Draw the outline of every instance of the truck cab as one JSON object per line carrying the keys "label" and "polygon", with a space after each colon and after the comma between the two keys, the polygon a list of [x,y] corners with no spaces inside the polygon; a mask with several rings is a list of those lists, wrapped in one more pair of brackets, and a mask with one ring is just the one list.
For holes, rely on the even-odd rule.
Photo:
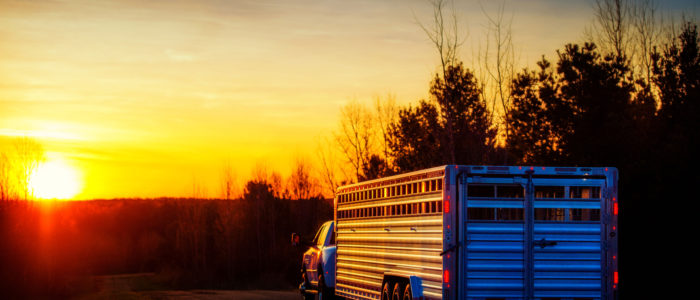
{"label": "truck cab", "polygon": [[327,221],[320,228],[312,241],[304,246],[310,247],[303,255],[302,270],[302,282],[299,287],[301,292],[305,299],[314,299],[317,295],[319,299],[333,299],[335,284],[336,252],[335,233],[334,235],[335,225],[334,221]]}

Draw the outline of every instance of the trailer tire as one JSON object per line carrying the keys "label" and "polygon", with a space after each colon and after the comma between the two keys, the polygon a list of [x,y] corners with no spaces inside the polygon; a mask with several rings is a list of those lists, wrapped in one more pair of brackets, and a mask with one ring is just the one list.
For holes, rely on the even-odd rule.
{"label": "trailer tire", "polygon": [[384,284],[382,289],[381,300],[390,300],[392,295],[391,283],[390,281],[386,281]]}
{"label": "trailer tire", "polygon": [[407,284],[404,290],[403,296],[402,300],[413,300],[412,295],[411,285],[409,284]]}
{"label": "trailer tire", "polygon": [[401,282],[399,281],[394,284],[391,300],[401,300],[402,298],[402,293],[403,291]]}

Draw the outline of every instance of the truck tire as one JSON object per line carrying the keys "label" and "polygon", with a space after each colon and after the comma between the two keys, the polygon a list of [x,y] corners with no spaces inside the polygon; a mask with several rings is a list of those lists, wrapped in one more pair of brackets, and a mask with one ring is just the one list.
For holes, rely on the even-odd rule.
{"label": "truck tire", "polygon": [[[302,275],[302,284],[306,286],[307,288],[310,286],[308,281],[306,277],[306,270],[303,270]],[[307,293],[303,293],[301,297],[305,300],[314,300],[315,296],[312,294]]]}
{"label": "truck tire", "polygon": [[409,284],[407,284],[404,290],[404,291],[403,295],[402,300],[413,300],[412,295],[411,285]]}

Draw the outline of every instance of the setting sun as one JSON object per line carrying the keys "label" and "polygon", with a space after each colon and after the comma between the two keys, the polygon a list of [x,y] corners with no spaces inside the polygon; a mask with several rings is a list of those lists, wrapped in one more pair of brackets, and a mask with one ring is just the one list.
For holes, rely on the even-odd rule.
{"label": "setting sun", "polygon": [[30,185],[35,197],[39,199],[71,199],[77,195],[82,190],[82,179],[78,170],[62,160],[50,160],[40,165],[30,181]]}

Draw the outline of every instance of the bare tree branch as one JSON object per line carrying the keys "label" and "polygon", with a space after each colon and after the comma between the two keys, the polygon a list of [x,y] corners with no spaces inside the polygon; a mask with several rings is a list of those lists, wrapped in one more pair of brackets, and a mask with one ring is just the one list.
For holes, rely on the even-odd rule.
{"label": "bare tree branch", "polygon": [[341,108],[340,132],[335,133],[335,139],[337,144],[340,148],[347,162],[351,165],[355,172],[355,180],[359,180],[364,177],[363,170],[369,166],[369,161],[374,150],[376,141],[375,134],[375,129],[372,123],[373,117],[366,107],[362,106],[356,99]]}
{"label": "bare tree branch", "polygon": [[389,126],[395,123],[398,118],[398,108],[396,105],[396,101],[395,96],[389,94],[383,102],[378,96],[375,100],[376,117],[381,137],[382,145],[381,143],[383,158],[390,169],[393,169],[390,154],[390,149],[391,135],[389,131]]}
{"label": "bare tree branch", "polygon": [[[515,50],[513,45],[512,26],[513,15],[507,19],[505,17],[505,1],[499,4],[495,15],[490,15],[480,2],[482,12],[487,20],[486,49],[483,53],[479,55],[481,68],[483,73],[481,77],[482,90],[484,91],[484,100],[491,109],[490,114],[492,119],[498,120],[498,127],[502,141],[506,148],[506,153],[503,164],[508,164],[508,152],[509,124],[508,120],[511,102],[512,98],[510,88],[510,84],[515,76],[516,61]],[[497,114],[501,118],[494,118]]]}

